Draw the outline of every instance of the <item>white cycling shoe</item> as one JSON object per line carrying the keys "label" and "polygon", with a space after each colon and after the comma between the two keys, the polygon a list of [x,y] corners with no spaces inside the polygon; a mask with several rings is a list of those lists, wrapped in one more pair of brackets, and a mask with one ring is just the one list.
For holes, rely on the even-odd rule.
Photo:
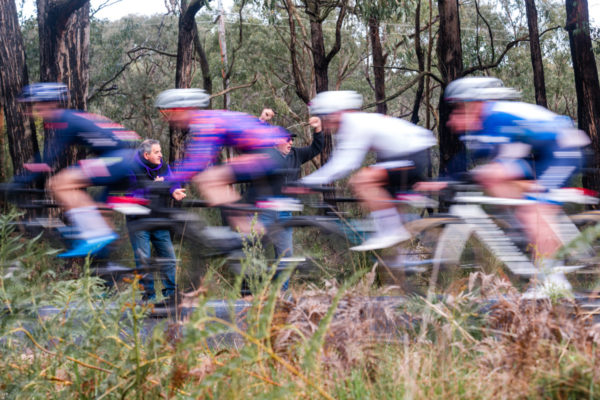
{"label": "white cycling shoe", "polygon": [[350,248],[350,250],[355,251],[366,251],[382,249],[390,247],[407,240],[411,238],[411,235],[405,230],[403,231],[385,235],[381,234],[376,234],[361,244]]}
{"label": "white cycling shoe", "polygon": [[557,272],[553,272],[547,275],[541,283],[528,289],[527,291],[523,293],[522,298],[527,299],[547,299],[553,296],[572,296],[572,287],[562,271]]}

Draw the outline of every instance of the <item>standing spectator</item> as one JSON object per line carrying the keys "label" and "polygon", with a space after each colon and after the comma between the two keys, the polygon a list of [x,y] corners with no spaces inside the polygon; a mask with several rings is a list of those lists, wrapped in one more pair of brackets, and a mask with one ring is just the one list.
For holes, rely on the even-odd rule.
{"label": "standing spectator", "polygon": [[[163,285],[162,295],[168,299],[173,298],[176,291],[176,270],[175,255],[169,230],[165,229],[155,229],[155,230],[130,232],[130,238],[134,253],[136,266],[140,267],[142,257],[150,257],[152,244],[158,257],[167,259],[172,261],[164,265],[161,272]],[[172,173],[168,164],[163,162],[160,143],[156,140],[146,139],[140,145],[134,157],[135,161],[133,168],[132,179],[134,183],[132,189],[137,192],[144,187],[145,183],[162,181]],[[145,290],[144,299],[150,300],[155,298],[154,279],[153,274],[146,274],[140,281]],[[186,195],[184,190],[177,185],[172,187],[170,191],[173,198],[178,201],[182,200]],[[137,217],[128,217],[128,221]],[[165,203],[169,200],[164,198]]]}
{"label": "standing spectator", "polygon": [[[321,153],[324,142],[320,118],[316,117],[310,117],[309,122],[310,126],[314,129],[312,142],[309,146],[299,147],[293,146],[293,141],[297,134],[290,134],[287,141],[265,151],[268,154],[280,164],[284,172],[278,175],[275,180],[271,180],[273,189],[281,195],[281,188],[288,183],[296,181],[300,178],[300,169],[301,165],[309,161],[317,155]],[[272,237],[276,258],[293,256],[293,233],[292,228],[288,228],[280,231],[276,237]],[[291,211],[266,211],[259,214],[259,221],[266,227],[276,222],[287,219],[291,217]],[[261,114],[260,118],[264,123],[273,118],[274,114],[271,109],[265,108]]]}

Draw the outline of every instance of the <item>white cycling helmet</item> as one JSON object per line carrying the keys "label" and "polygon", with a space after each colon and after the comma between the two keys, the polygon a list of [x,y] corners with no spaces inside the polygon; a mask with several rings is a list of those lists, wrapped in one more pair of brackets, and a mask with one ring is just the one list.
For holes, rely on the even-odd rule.
{"label": "white cycling helmet", "polygon": [[155,103],[155,107],[160,109],[179,108],[206,108],[209,104],[211,96],[202,89],[191,89],[171,89],[161,92],[158,96]]}
{"label": "white cycling helmet", "polygon": [[521,93],[513,88],[505,87],[503,83],[500,79],[492,77],[469,77],[457,79],[449,83],[444,93],[444,99],[449,103],[458,102],[498,100],[514,100],[521,97]]}
{"label": "white cycling helmet", "polygon": [[311,115],[324,115],[340,111],[349,110],[358,110],[362,105],[363,100],[361,95],[354,91],[346,90],[348,91],[327,91],[319,93],[309,102],[309,111]]}

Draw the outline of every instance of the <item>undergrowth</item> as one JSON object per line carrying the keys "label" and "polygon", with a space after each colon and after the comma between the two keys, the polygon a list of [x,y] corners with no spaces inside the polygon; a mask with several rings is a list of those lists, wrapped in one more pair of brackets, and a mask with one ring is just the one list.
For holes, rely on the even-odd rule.
{"label": "undergrowth", "polygon": [[238,279],[229,293],[229,316],[217,318],[210,300],[198,291],[198,297],[184,299],[184,306],[195,308],[178,322],[146,319],[150,307],[141,303],[137,276],[120,292],[108,292],[102,281],[89,275],[86,264],[80,278],[71,281],[53,273],[52,252],[38,239],[23,239],[11,225],[14,215],[0,217],[0,398],[32,399],[41,398],[79,399],[240,398],[278,399],[283,398],[368,399],[597,398],[600,390],[597,363],[600,327],[570,300],[525,302],[507,280],[481,273],[471,274],[463,291],[437,299],[414,298],[373,300],[375,271],[364,267],[344,281],[329,280],[282,297],[279,291],[286,275],[271,282],[276,268],[265,260],[258,246],[249,242],[242,268],[263,271],[253,277],[251,284],[254,295],[241,301],[234,293],[242,285]]}

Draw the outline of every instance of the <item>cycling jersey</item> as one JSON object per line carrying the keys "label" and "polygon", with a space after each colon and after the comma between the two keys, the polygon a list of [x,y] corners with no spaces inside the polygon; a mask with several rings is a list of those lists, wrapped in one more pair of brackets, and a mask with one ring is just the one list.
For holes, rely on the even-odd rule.
{"label": "cycling jersey", "polygon": [[109,152],[124,148],[131,147],[139,138],[136,132],[129,130],[118,124],[102,116],[81,111],[63,109],[53,118],[44,118],[44,128],[50,130],[55,131],[51,141],[48,145],[52,149],[59,152],[73,145],[80,145],[85,147],[93,153],[100,156]]}
{"label": "cycling jersey", "polygon": [[329,161],[320,169],[302,179],[303,184],[318,185],[326,184],[346,176],[361,165],[368,151],[372,150],[376,152],[378,160],[384,161],[401,160],[411,155],[422,151],[434,146],[437,142],[431,131],[425,129],[403,120],[375,113],[347,112],[342,115],[337,135],[338,142]]}
{"label": "cycling jersey", "polygon": [[540,106],[518,102],[507,102],[500,101],[486,103],[482,111],[482,124],[480,129],[467,135],[467,143],[471,142],[471,147],[476,149],[476,154],[486,154],[496,162],[516,165],[521,171],[521,178],[530,179],[537,179],[539,184],[548,189],[560,188],[579,170],[582,159],[581,148],[590,143],[589,138],[581,131],[575,128],[570,118],[558,115]]}
{"label": "cycling jersey", "polygon": [[[185,157],[176,167],[171,180],[182,182],[189,181],[193,176],[207,168],[216,158],[220,149],[225,146],[229,146],[246,153],[264,148],[273,147],[289,137],[289,133],[285,129],[262,122],[257,118],[247,114],[223,110],[196,110],[189,124],[189,134],[190,138],[185,151]],[[239,171],[236,175],[243,175],[252,176],[254,172],[260,172],[272,168],[271,164],[254,159],[252,164],[239,163],[238,167]]]}

